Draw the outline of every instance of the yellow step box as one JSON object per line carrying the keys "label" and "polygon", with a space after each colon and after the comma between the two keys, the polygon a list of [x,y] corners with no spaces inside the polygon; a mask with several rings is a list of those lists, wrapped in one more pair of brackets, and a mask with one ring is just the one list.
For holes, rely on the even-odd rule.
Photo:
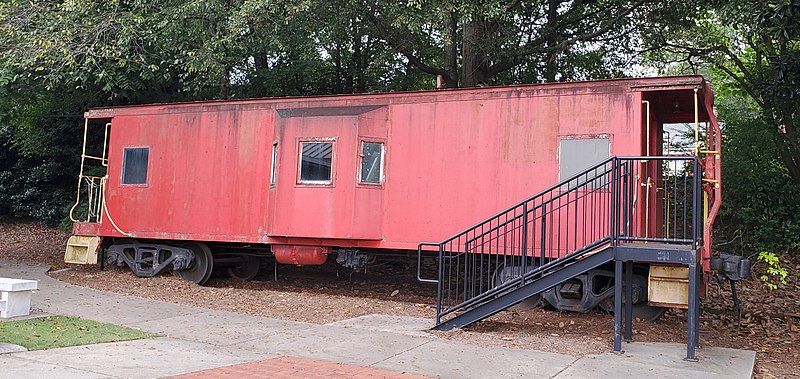
{"label": "yellow step box", "polygon": [[66,263],[79,264],[97,264],[98,258],[98,247],[101,241],[100,237],[94,236],[80,236],[72,235],[67,242],[64,260]]}
{"label": "yellow step box", "polygon": [[654,306],[684,308],[688,308],[688,276],[689,272],[687,266],[650,265],[648,280],[648,300],[649,304]]}

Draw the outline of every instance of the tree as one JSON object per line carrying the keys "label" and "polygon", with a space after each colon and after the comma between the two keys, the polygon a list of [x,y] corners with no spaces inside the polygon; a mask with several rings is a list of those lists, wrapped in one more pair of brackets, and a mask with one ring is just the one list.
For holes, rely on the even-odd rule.
{"label": "tree", "polygon": [[711,1],[711,7],[690,18],[686,16],[679,22],[674,22],[646,36],[656,54],[652,59],[666,62],[678,60],[696,67],[704,63],[714,67],[725,81],[723,88],[728,88],[750,97],[760,110],[763,118],[766,122],[762,125],[772,138],[785,168],[796,183],[800,184],[800,91],[800,0],[756,1],[737,0],[733,1]]}
{"label": "tree", "polygon": [[399,56],[373,35],[371,25],[353,10],[342,12],[335,4],[271,0],[203,0],[21,1],[9,0],[0,4],[0,111],[0,213],[34,217],[53,223],[63,217],[66,203],[71,199],[80,151],[80,129],[82,112],[91,107],[114,105],[243,97],[330,94],[347,92],[418,88],[417,74],[403,75],[409,71]]}
{"label": "tree", "polygon": [[773,134],[760,108],[748,95],[726,92],[723,85],[723,95],[717,99],[720,121],[724,123],[723,148],[723,199],[721,211],[715,225],[716,241],[720,250],[740,249],[744,252],[775,251],[800,248],[800,194],[800,185],[792,181],[782,162],[780,153],[773,140]]}
{"label": "tree", "polygon": [[[541,2],[503,1],[434,1],[419,0],[410,2],[366,2],[360,4],[381,37],[416,68],[430,75],[442,75],[448,87],[473,86],[481,83],[514,82],[523,77],[528,80],[547,81],[594,78],[620,75],[624,67],[621,63],[630,57],[627,53],[633,50],[631,33],[646,25],[642,22],[650,13],[674,12],[672,1],[624,0],[598,1],[576,0],[550,0]],[[526,69],[514,72],[519,66]]]}

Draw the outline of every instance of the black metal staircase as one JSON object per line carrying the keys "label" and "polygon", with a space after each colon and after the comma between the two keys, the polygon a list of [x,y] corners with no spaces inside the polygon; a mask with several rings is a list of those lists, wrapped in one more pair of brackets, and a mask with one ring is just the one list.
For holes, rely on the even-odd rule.
{"label": "black metal staircase", "polygon": [[[699,264],[698,248],[701,242],[701,200],[702,192],[699,163],[696,157],[663,156],[659,157],[611,157],[439,243],[421,243],[418,250],[420,257],[426,251],[438,253],[438,273],[436,279],[419,279],[437,283],[438,289],[436,329],[441,330],[464,327],[499,312],[588,271],[613,261],[615,265],[615,351],[621,351],[623,295],[626,299],[625,340],[631,339],[631,284],[632,262],[675,263],[689,266],[689,322],[687,359],[694,359],[694,349],[697,345],[697,324]],[[498,272],[514,272],[510,280],[501,281]]]}

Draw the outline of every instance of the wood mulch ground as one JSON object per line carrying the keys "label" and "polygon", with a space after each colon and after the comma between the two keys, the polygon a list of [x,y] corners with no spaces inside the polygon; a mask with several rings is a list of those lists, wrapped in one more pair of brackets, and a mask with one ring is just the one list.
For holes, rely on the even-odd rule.
{"label": "wood mulch ground", "polygon": [[[163,275],[153,278],[137,278],[126,270],[111,268],[101,271],[95,266],[71,266],[63,263],[64,244],[69,234],[61,230],[44,227],[33,221],[0,220],[0,258],[51,265],[51,275],[60,280],[97,289],[152,299],[268,317],[317,323],[326,323],[375,313],[382,314],[434,318],[435,287],[416,282],[414,259],[385,262],[364,272],[349,272],[332,264],[319,267],[280,267],[277,281],[273,280],[273,267],[266,265],[255,281],[245,282],[215,276],[205,288],[189,283],[170,275]],[[734,309],[727,283],[711,278],[701,317],[701,344],[755,350],[757,354],[756,378],[787,378],[800,376],[800,258],[784,255],[780,262],[789,270],[788,283],[772,291],[756,279],[739,282],[739,296],[743,306],[741,313]],[[610,351],[613,332],[612,316],[600,311],[583,314],[534,309],[505,311],[464,330],[440,333],[441,337],[480,345],[551,351],[579,356]],[[634,341],[669,342],[685,343],[685,311],[671,310],[657,322],[636,321],[634,325]],[[760,273],[765,267],[757,264],[753,270]],[[72,269],[54,274],[52,272],[64,268]]]}

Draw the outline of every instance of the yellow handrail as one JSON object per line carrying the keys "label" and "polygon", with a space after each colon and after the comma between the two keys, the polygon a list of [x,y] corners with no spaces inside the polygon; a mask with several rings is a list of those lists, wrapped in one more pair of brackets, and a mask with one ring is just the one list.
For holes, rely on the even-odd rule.
{"label": "yellow handrail", "polygon": [[69,217],[72,222],[81,222],[75,216],[74,211],[81,203],[82,198],[81,194],[84,183],[84,181],[87,189],[87,209],[86,222],[102,222],[103,209],[105,205],[105,186],[107,176],[90,176],[85,174],[87,159],[92,160],[99,161],[103,167],[108,167],[108,161],[107,154],[109,130],[111,123],[105,123],[103,148],[102,157],[95,156],[87,154],[87,146],[89,119],[84,119],[84,125],[80,169],[77,179],[77,191],[75,201],[69,212]]}
{"label": "yellow handrail", "polygon": [[694,90],[694,108],[695,130],[695,155],[699,157],[700,151],[699,127],[699,107],[698,90],[696,87]]}

